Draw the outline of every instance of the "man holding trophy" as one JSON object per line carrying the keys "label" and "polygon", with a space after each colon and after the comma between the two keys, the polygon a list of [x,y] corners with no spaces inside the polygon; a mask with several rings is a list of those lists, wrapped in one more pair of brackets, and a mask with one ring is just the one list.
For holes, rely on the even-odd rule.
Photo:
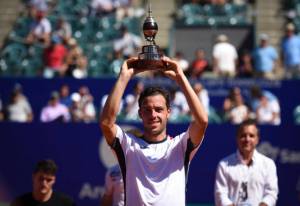
{"label": "man holding trophy", "polygon": [[[160,54],[158,48],[155,44],[154,39],[157,32],[157,25],[151,15],[149,10],[149,16],[146,18],[143,29],[145,37],[149,44],[143,47],[142,52],[138,58],[130,58],[123,63],[120,73],[112,90],[108,97],[100,118],[100,126],[108,144],[111,146],[119,162],[122,174],[124,180],[125,198],[126,205],[134,206],[147,205],[176,205],[180,206],[185,205],[185,192],[188,169],[190,162],[199,148],[204,137],[205,131],[208,124],[208,118],[204,108],[194,91],[179,65],[174,61]],[[170,137],[166,132],[167,123],[170,113],[170,96],[168,92],[162,88],[158,87],[150,87],[145,89],[141,94],[138,101],[139,105],[139,115],[142,121],[144,129],[142,136],[138,137],[125,132],[121,128],[116,122],[116,118],[118,113],[121,100],[127,85],[131,78],[140,73],[148,70],[153,71],[158,71],[174,81],[184,93],[193,116],[193,120],[190,124],[186,131],[174,137]]]}

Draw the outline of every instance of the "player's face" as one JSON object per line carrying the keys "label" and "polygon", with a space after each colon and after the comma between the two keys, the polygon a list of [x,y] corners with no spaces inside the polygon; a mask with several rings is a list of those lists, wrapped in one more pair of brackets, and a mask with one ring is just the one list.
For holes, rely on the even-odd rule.
{"label": "player's face", "polygon": [[39,194],[41,195],[45,195],[52,191],[52,188],[55,182],[55,176],[41,172],[38,172],[33,174],[33,190]]}
{"label": "player's face", "polygon": [[167,108],[165,99],[162,95],[158,94],[157,95],[151,96],[146,97],[143,102],[139,111],[139,114],[143,122],[145,133],[151,134],[156,136],[166,131],[166,126],[170,112],[170,109]]}
{"label": "player's face", "polygon": [[252,152],[253,152],[257,145],[259,140],[257,127],[254,125],[247,125],[249,126],[244,126],[238,134],[237,141],[238,148],[242,155],[243,154],[248,154]]}

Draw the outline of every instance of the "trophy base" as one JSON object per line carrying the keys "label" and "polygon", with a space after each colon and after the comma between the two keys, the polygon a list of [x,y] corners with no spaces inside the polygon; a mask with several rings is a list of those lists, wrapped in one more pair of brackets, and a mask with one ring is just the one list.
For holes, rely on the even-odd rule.
{"label": "trophy base", "polygon": [[161,53],[159,51],[159,47],[156,45],[146,45],[148,46],[143,46],[142,51],[143,52],[139,54],[138,59],[138,60],[135,67],[141,69],[152,70],[156,70],[165,68],[165,66],[161,59],[162,57]]}
{"label": "trophy base", "polygon": [[151,70],[160,70],[166,68],[163,62],[161,61],[163,60],[151,60],[143,59],[139,59],[136,64],[136,68],[140,69]]}

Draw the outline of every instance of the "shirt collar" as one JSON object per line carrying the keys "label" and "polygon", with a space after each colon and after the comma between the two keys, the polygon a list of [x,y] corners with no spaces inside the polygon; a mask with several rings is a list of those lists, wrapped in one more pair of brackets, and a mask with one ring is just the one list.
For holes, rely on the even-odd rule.
{"label": "shirt collar", "polygon": [[[252,165],[257,161],[257,156],[258,154],[256,148],[253,153],[252,160],[251,166]],[[240,162],[244,164],[244,162],[241,154],[239,150],[237,150],[237,158]]]}

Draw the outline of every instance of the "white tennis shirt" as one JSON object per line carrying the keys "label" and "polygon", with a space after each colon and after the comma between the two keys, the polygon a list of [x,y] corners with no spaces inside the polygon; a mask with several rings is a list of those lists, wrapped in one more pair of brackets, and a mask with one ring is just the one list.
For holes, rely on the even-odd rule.
{"label": "white tennis shirt", "polygon": [[115,141],[112,147],[117,155],[122,172],[125,177],[125,181],[126,205],[133,206],[162,206],[166,205],[179,206],[185,206],[185,195],[186,177],[189,163],[198,149],[200,145],[194,148],[190,147],[188,132],[185,132],[173,138],[168,135],[165,140],[158,143],[149,143],[142,139],[126,133],[119,127],[118,127]]}

